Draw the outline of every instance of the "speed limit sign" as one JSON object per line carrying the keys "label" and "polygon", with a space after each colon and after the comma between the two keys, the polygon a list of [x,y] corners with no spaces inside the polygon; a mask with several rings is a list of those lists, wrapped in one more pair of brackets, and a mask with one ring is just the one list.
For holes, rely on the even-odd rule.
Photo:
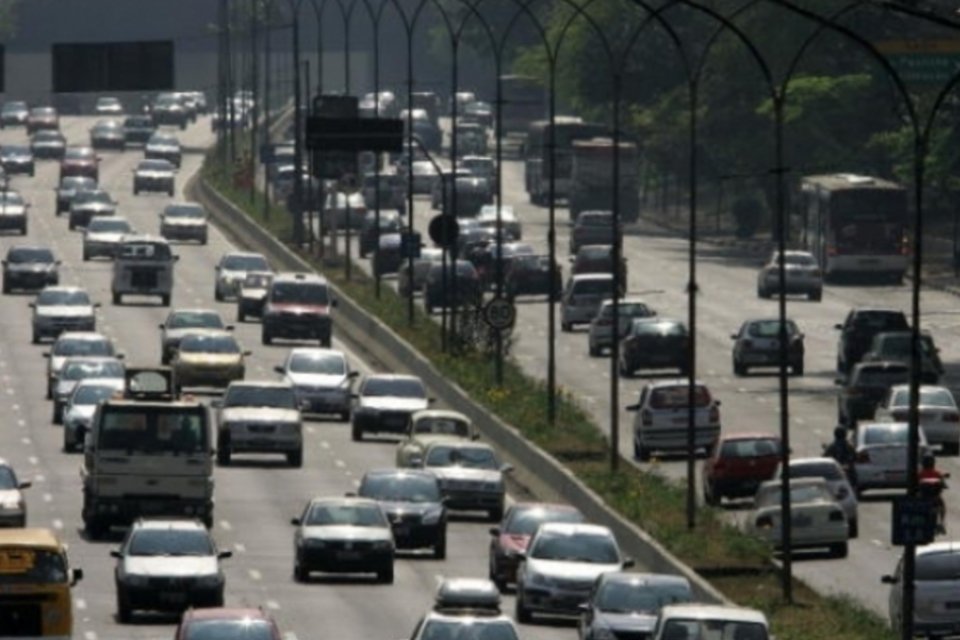
{"label": "speed limit sign", "polygon": [[499,297],[491,300],[487,303],[484,309],[484,318],[487,324],[492,328],[496,330],[504,330],[513,326],[516,318],[516,311],[515,306],[505,298]]}

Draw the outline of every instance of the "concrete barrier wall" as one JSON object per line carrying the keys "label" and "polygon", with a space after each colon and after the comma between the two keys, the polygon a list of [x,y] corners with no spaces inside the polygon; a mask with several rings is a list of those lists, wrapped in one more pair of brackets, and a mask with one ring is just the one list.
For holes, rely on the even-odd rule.
{"label": "concrete barrier wall", "polygon": [[[588,520],[611,527],[626,554],[634,558],[640,568],[651,572],[681,574],[691,581],[698,601],[730,603],[705,580],[671,554],[644,531],[618,514],[557,460],[528,441],[515,429],[472,400],[464,390],[449,380],[413,347],[335,287],[338,303],[334,323],[335,333],[369,349],[384,362],[394,364],[420,377],[447,406],[465,414],[475,423],[485,439],[498,448],[503,458],[515,467],[518,480],[543,499],[560,499],[580,509]],[[279,270],[312,270],[311,265],[248,217],[203,180],[198,178],[188,189],[192,196],[206,206],[213,220],[229,235],[246,248],[264,253]]]}

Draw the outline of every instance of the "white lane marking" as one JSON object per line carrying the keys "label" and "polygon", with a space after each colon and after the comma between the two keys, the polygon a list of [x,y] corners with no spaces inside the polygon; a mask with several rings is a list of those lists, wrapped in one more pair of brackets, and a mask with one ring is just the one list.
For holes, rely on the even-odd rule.
{"label": "white lane marking", "polygon": [[22,437],[21,439],[21,443],[25,445],[30,445],[31,443],[31,439],[28,437]]}
{"label": "white lane marking", "polygon": [[44,493],[42,497],[42,498],[44,502],[48,503],[52,502],[53,498],[52,494],[48,493]]}
{"label": "white lane marking", "polygon": [[45,482],[46,479],[44,474],[39,474],[33,477],[33,479],[34,483],[38,483]]}
{"label": "white lane marking", "polygon": [[77,598],[75,601],[75,605],[78,610],[84,610],[87,608],[87,604],[84,598]]}
{"label": "white lane marking", "polygon": [[744,387],[738,387],[737,390],[738,393],[747,393],[747,389]]}
{"label": "white lane marking", "polygon": [[320,444],[321,448],[326,449],[330,449],[330,445],[329,442],[325,441],[321,441]]}
{"label": "white lane marking", "polygon": [[799,425],[805,424],[805,419],[799,417],[795,417],[794,420],[797,424],[801,424]]}
{"label": "white lane marking", "polygon": [[52,524],[53,528],[57,530],[62,530],[64,525],[62,520],[60,519],[53,519]]}
{"label": "white lane marking", "polygon": [[361,482],[359,479],[355,479],[353,480],[352,481],[353,485],[358,488],[360,486]]}
{"label": "white lane marking", "polygon": [[244,544],[240,543],[235,543],[234,545],[234,549],[239,553],[244,553],[246,552],[246,548]]}
{"label": "white lane marking", "polygon": [[225,520],[221,520],[220,523],[221,528],[228,531],[232,530],[232,526],[229,521]]}
{"label": "white lane marking", "polygon": [[18,419],[17,424],[21,427],[26,427],[26,420],[22,419]]}
{"label": "white lane marking", "polygon": [[16,392],[15,391],[13,388],[7,388],[6,390],[7,394],[12,395]]}
{"label": "white lane marking", "polygon": [[84,632],[84,639],[87,640],[97,640],[97,636],[96,632],[92,631],[88,631]]}
{"label": "white lane marking", "polygon": [[283,636],[283,640],[299,640],[294,632],[285,632]]}
{"label": "white lane marking", "polygon": [[18,404],[14,404],[13,403],[12,408],[15,411],[19,411],[20,409],[20,405]]}
{"label": "white lane marking", "polygon": [[313,426],[309,426],[309,424],[306,428],[307,432],[311,434],[313,434],[317,431],[316,430]]}
{"label": "white lane marking", "polygon": [[278,602],[274,600],[267,600],[265,604],[268,609],[275,610],[279,610],[280,606]]}
{"label": "white lane marking", "polygon": [[251,569],[247,571],[249,575],[252,580],[258,581],[262,579],[262,573],[255,569]]}
{"label": "white lane marking", "polygon": [[35,456],[31,456],[28,458],[29,462],[33,465],[37,465],[39,463],[39,459]]}
{"label": "white lane marking", "polygon": [[874,545],[881,548],[884,546],[883,542],[877,539],[871,539],[870,542]]}
{"label": "white lane marking", "polygon": [[344,461],[338,459],[333,463],[339,468],[343,468],[346,466]]}

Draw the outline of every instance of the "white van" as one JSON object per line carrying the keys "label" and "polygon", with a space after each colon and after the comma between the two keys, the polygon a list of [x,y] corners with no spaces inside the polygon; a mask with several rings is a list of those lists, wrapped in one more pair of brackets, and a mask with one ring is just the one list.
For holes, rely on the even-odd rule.
{"label": "white van", "polygon": [[563,331],[570,331],[574,324],[589,324],[596,316],[604,300],[614,298],[614,279],[612,274],[593,274],[580,274],[571,276],[564,289],[561,299],[561,327]]}
{"label": "white van", "polygon": [[159,236],[125,236],[120,246],[113,265],[113,277],[111,286],[113,304],[117,305],[121,304],[123,295],[136,295],[159,296],[163,306],[169,306],[174,282],[174,263],[178,260],[178,256],[173,255],[167,240]]}

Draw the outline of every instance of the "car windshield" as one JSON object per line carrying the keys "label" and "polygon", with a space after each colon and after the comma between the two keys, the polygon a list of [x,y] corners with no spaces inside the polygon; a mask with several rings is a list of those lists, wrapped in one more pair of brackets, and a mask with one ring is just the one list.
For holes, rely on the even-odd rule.
{"label": "car windshield", "polygon": [[121,218],[116,218],[112,217],[97,217],[90,221],[87,227],[87,231],[91,233],[103,232],[106,233],[130,233],[132,229],[128,221]]}
{"label": "car windshield", "polygon": [[117,391],[116,387],[105,385],[88,385],[78,387],[71,399],[72,405],[95,405],[112,397]]}
{"label": "car windshield", "polygon": [[120,127],[119,123],[112,121],[102,121],[95,124],[94,129],[99,132],[103,132],[108,130],[113,131],[119,131]]}
{"label": "car windshield", "polygon": [[534,559],[606,564],[616,564],[620,563],[619,552],[615,542],[610,536],[593,533],[579,532],[571,533],[550,531],[541,533],[536,537],[529,555]]}
{"label": "car windshield", "polygon": [[119,258],[128,259],[167,261],[172,258],[170,247],[166,243],[156,242],[127,242],[120,247],[119,254]]}
{"label": "car windshield", "polygon": [[107,338],[100,338],[96,339],[74,339],[58,340],[55,344],[52,350],[53,355],[58,356],[78,356],[82,355],[91,356],[113,356],[113,350],[112,344]]}
{"label": "car windshield", "polygon": [[363,505],[345,504],[315,504],[310,508],[307,516],[302,524],[309,526],[347,526],[370,527],[386,527],[387,523],[379,507],[368,504]]}
{"label": "car windshield", "polygon": [[84,204],[95,203],[112,204],[112,200],[110,196],[107,192],[99,190],[89,190],[78,192],[74,198],[74,204]]}
{"label": "car windshield", "polygon": [[179,347],[180,352],[185,353],[237,354],[241,352],[239,345],[233,337],[228,335],[219,336],[195,335],[187,335],[181,341]]}
{"label": "car windshield", "polygon": [[58,131],[42,130],[35,133],[33,137],[33,142],[37,143],[42,142],[47,142],[54,141],[61,142],[65,139]]}
{"label": "car windshield", "polygon": [[594,279],[575,281],[572,293],[575,295],[586,295],[611,294],[613,290],[613,278]]}
{"label": "car windshield", "polygon": [[594,597],[594,606],[607,613],[644,613],[655,614],[665,605],[692,601],[690,588],[680,583],[661,584],[655,585],[616,581],[610,580],[601,585]]}
{"label": "car windshield", "polygon": [[870,425],[865,428],[863,434],[863,443],[866,445],[897,445],[906,446],[908,439],[908,426],[904,423],[891,423],[880,425]]}
{"label": "car windshield", "polygon": [[91,303],[88,295],[85,291],[79,290],[44,290],[37,295],[36,306],[89,306]]}
{"label": "car windshield", "polygon": [[[650,409],[675,409],[689,407],[689,390],[687,385],[676,385],[656,388],[651,392],[650,403]],[[712,400],[710,393],[704,385],[696,385],[694,389],[694,401],[696,407],[701,408],[709,406]]]}
{"label": "car windshield", "polygon": [[173,172],[173,165],[169,162],[165,160],[143,160],[138,165],[136,170],[141,171]]}
{"label": "car windshield", "polygon": [[7,205],[22,206],[24,203],[24,199],[19,193],[11,191],[2,191],[0,194],[0,204]]}
{"label": "car windshield", "polygon": [[189,205],[172,205],[165,208],[164,215],[169,218],[186,218],[201,219],[205,217],[203,208],[199,206]]}
{"label": "car windshield", "polygon": [[124,368],[121,363],[114,361],[84,361],[82,362],[68,362],[61,371],[60,378],[67,380],[76,380],[98,378],[124,378]]}
{"label": "car windshield", "polygon": [[861,368],[854,374],[851,386],[856,387],[888,387],[906,382],[909,375],[909,369],[905,367],[896,366],[898,367],[885,367],[881,368],[867,367]]}
{"label": "car windshield", "polygon": [[368,378],[362,388],[361,395],[369,397],[398,397],[426,399],[426,391],[420,379],[406,378]]}
{"label": "car windshield", "polygon": [[834,462],[824,462],[790,463],[790,474],[792,478],[822,478],[829,481],[835,481],[843,479],[843,473],[840,467]]}
{"label": "car windshield", "polygon": [[325,306],[329,304],[328,290],[326,285],[318,284],[307,284],[287,282],[274,282],[272,287],[270,296],[272,302],[288,304],[299,304]]}
{"label": "car windshield", "polygon": [[70,147],[65,150],[64,159],[67,160],[90,160],[94,158],[94,153],[92,149],[88,147]]}
{"label": "car windshield", "polygon": [[[817,262],[813,256],[808,254],[788,253],[785,256],[785,263],[789,265],[804,266],[816,266]],[[775,265],[779,263],[779,253],[774,253],[770,261],[770,263]]]}
{"label": "car windshield", "polygon": [[18,145],[4,145],[0,150],[0,155],[7,157],[11,157],[24,155],[28,155],[30,152],[29,147]]}
{"label": "car windshield", "polygon": [[[949,408],[956,408],[956,403],[952,393],[947,389],[942,388],[928,389],[921,388],[919,405],[928,407]],[[896,391],[890,403],[892,407],[904,407],[908,406],[909,400],[909,389],[901,389]]]}
{"label": "car windshield", "polygon": [[433,619],[426,622],[420,636],[420,640],[519,640],[514,626],[507,620],[486,620],[474,618],[465,618],[461,620],[445,619]]}
{"label": "car windshield", "polygon": [[0,547],[0,564],[11,569],[3,572],[3,580],[5,585],[21,584],[33,586],[39,584],[62,584],[67,582],[68,576],[67,568],[64,556],[60,552],[35,549],[26,549],[22,547]]}
{"label": "car windshield", "polygon": [[20,102],[8,102],[3,104],[2,111],[5,113],[14,113],[23,112],[26,108],[26,103]]}
{"label": "car windshield", "polygon": [[243,385],[231,385],[226,392],[223,403],[225,407],[267,407],[285,409],[297,409],[296,395],[292,387],[260,386],[241,384]]}
{"label": "car windshield", "polygon": [[10,264],[47,263],[52,263],[56,260],[51,250],[44,248],[31,248],[23,247],[21,248],[14,248],[9,251],[6,260]]}
{"label": "car windshield", "polygon": [[224,327],[223,321],[218,313],[214,312],[181,311],[171,314],[167,322],[168,329],[195,328],[211,328],[220,329]]}
{"label": "car windshield", "polygon": [[[779,320],[765,320],[751,323],[748,326],[747,334],[752,337],[759,338],[778,338],[781,325]],[[790,320],[786,320],[786,331],[788,336],[793,336],[798,332],[795,324]]]}
{"label": "car windshield", "polygon": [[245,618],[241,619],[201,619],[191,620],[186,626],[186,631],[184,635],[184,640],[275,640],[273,625],[265,620],[253,620]]}
{"label": "car windshield", "polygon": [[119,106],[119,101],[117,98],[107,97],[102,97],[97,99],[97,107],[106,107]]}
{"label": "car windshield", "polygon": [[470,437],[470,425],[468,421],[444,416],[428,416],[419,418],[414,422],[412,431],[416,434],[436,434],[451,435],[465,438]]}
{"label": "car windshield", "polygon": [[83,190],[94,189],[97,183],[94,179],[84,176],[70,176],[62,178],[60,185],[60,189],[69,191],[70,190]]}
{"label": "car windshield", "polygon": [[764,438],[762,439],[737,439],[724,441],[721,447],[720,458],[752,458],[779,455],[780,451],[780,441],[773,438]]}
{"label": "car windshield", "polygon": [[18,481],[11,467],[4,465],[0,465],[0,490],[12,490],[18,488]]}
{"label": "car windshield", "polygon": [[759,623],[724,620],[706,620],[702,619],[686,620],[673,618],[667,621],[663,628],[660,636],[666,640],[715,640],[732,638],[738,640],[769,640],[769,636],[765,625]]}
{"label": "car windshield", "polygon": [[[826,485],[821,483],[790,485],[790,499],[792,503],[833,502],[834,499]],[[780,483],[774,483],[765,487],[758,492],[756,499],[756,508],[780,506],[781,494]]]}
{"label": "car windshield", "polygon": [[440,445],[431,447],[428,451],[423,464],[427,467],[459,467],[494,470],[498,469],[500,465],[492,450],[484,447],[457,447]]}
{"label": "car windshield", "polygon": [[30,110],[30,114],[34,116],[55,116],[57,112],[54,108],[50,107],[36,107]]}
{"label": "car windshield", "polygon": [[591,227],[613,227],[613,219],[612,215],[591,215],[581,214],[577,219],[576,226]]}
{"label": "car windshield", "polygon": [[922,581],[929,581],[960,582],[960,553],[951,549],[947,550],[918,554],[916,560],[916,579]]}
{"label": "car windshield", "polygon": [[134,128],[144,127],[149,128],[153,128],[152,118],[147,117],[129,117],[124,122],[124,126]]}
{"label": "car windshield", "polygon": [[197,530],[157,529],[141,529],[133,532],[127,546],[126,553],[132,556],[205,556],[212,555],[214,551],[209,535],[206,531]]}
{"label": "car windshield", "polygon": [[[903,334],[883,335],[876,340],[879,342],[877,352],[883,359],[900,361],[909,359],[911,354],[912,337],[908,332]],[[929,356],[934,351],[932,340],[929,336],[921,336],[920,344],[921,350],[925,356]]]}
{"label": "car windshield", "polygon": [[549,522],[576,523],[584,523],[584,516],[578,511],[571,508],[555,508],[534,507],[530,508],[514,508],[502,532],[515,535],[533,535],[541,524]]}
{"label": "car windshield", "polygon": [[441,498],[439,486],[435,477],[431,475],[410,474],[402,473],[377,475],[369,475],[364,478],[359,491],[359,495],[381,501],[390,502],[435,503],[440,502]]}
{"label": "car windshield", "polygon": [[[652,313],[648,306],[643,303],[637,303],[621,302],[619,306],[619,314],[622,319],[650,317]],[[613,315],[613,305],[608,303],[601,310],[601,317],[610,319]]]}
{"label": "car windshield", "polygon": [[875,312],[859,313],[855,316],[853,323],[854,330],[861,331],[871,331],[876,332],[886,330],[904,330],[909,329],[905,316],[901,313],[897,312]]}
{"label": "car windshield", "polygon": [[222,269],[234,271],[260,271],[269,270],[269,265],[267,261],[263,256],[255,255],[226,255],[219,264]]}
{"label": "car windshield", "polygon": [[293,373],[302,373],[332,375],[346,375],[346,363],[345,359],[342,355],[333,353],[329,354],[324,354],[294,353],[290,358],[288,365],[288,370]]}
{"label": "car windshield", "polygon": [[176,137],[165,135],[153,135],[148,141],[148,146],[179,146],[179,142]]}

